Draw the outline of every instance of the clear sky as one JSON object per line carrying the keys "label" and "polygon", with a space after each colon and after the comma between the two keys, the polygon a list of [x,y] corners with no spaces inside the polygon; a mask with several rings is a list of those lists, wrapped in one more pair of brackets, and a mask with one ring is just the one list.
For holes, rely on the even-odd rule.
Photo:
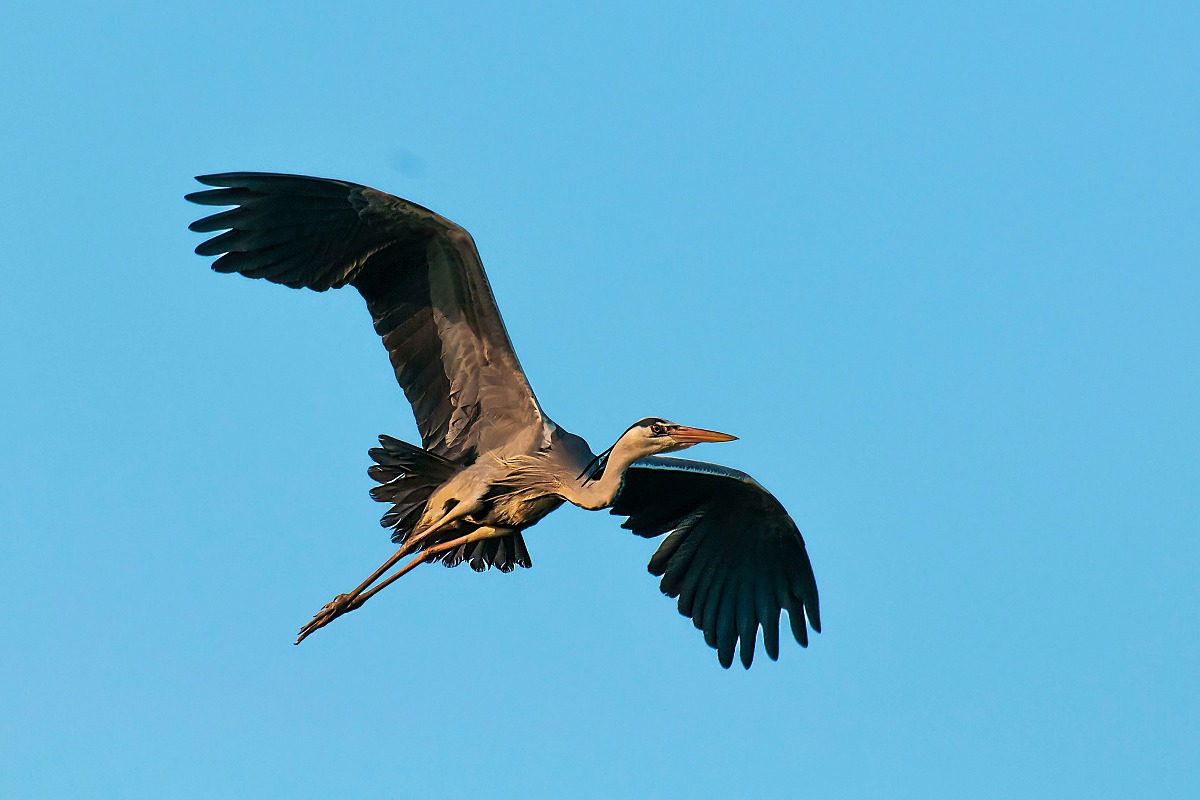
{"label": "clear sky", "polygon": [[[0,37],[1,230],[6,266],[0,301],[0,581],[0,797],[13,798],[621,797],[1200,797],[1200,733],[1200,14],[1195,3],[607,4],[566,12],[568,4],[226,3],[23,5],[7,9]],[[564,508],[527,534],[535,568],[508,575],[424,567],[297,648],[297,627],[392,553],[365,470],[378,433],[415,440],[415,427],[357,293],[304,293],[210,271],[186,226],[201,210],[182,201],[195,174],[229,170],[293,171],[365,182],[437,209],[474,232],[518,352],[544,406],[559,423],[604,448],[634,419],[655,414],[741,436],[690,453],[748,470],[782,499],[805,533],[820,588],[825,629],[806,651],[788,642],[779,661],[726,671],[644,568],[655,543],[628,536],[611,516]]]}

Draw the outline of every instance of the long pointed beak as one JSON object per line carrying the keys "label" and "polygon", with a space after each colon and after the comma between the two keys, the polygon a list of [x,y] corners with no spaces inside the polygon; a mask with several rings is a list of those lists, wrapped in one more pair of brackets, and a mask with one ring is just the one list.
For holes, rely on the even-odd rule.
{"label": "long pointed beak", "polygon": [[739,437],[715,431],[685,426],[680,426],[671,432],[671,437],[681,443],[691,444],[707,442],[726,442],[735,440]]}

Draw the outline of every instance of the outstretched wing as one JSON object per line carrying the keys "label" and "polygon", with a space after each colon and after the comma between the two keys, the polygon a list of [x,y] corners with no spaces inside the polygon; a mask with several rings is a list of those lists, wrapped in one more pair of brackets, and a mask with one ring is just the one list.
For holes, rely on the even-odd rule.
{"label": "outstretched wing", "polygon": [[808,644],[805,615],[814,631],[820,632],[819,603],[816,584],[801,532],[776,498],[745,473],[718,465],[680,459],[654,457],[638,460],[628,469],[611,513],[629,517],[621,526],[649,539],[670,532],[649,562],[649,572],[662,578],[660,587],[664,594],[678,598],[678,610],[704,632],[706,643],[717,649],[721,665],[729,668],[739,638],[741,661],[747,669],[752,662],[758,628],[762,626],[764,647],[770,659],[778,659],[780,610],[787,609],[793,636],[802,647]]}
{"label": "outstretched wing", "polygon": [[352,285],[362,294],[389,355],[398,381],[412,406],[425,449],[462,464],[484,450],[501,451],[549,435],[548,422],[515,355],[471,235],[461,227],[419,205],[354,183],[303,176],[241,172],[199,176],[199,182],[216,188],[187,195],[189,201],[208,206],[237,206],[196,221],[189,227],[196,232],[227,231],[198,245],[198,255],[221,255],[212,265],[215,270],[318,291]]}

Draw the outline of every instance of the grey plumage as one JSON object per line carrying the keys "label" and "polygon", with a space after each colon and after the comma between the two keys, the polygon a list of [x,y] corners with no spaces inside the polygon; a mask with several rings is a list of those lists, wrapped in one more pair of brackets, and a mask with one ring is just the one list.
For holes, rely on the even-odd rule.
{"label": "grey plumage", "polygon": [[[718,465],[656,456],[707,441],[726,441],[734,437],[651,417],[634,424],[599,458],[582,439],[554,424],[541,408],[515,355],[473,240],[463,228],[420,205],[354,183],[302,176],[239,172],[198,177],[209,188],[186,197],[205,206],[236,206],[193,222],[192,231],[217,234],[195,248],[200,255],[217,256],[213,269],[317,291],[353,286],[362,295],[416,420],[423,444],[420,448],[383,435],[371,454],[372,498],[391,505],[381,520],[401,549],[353,592],[338,596],[303,628],[299,640],[352,609],[423,561],[506,570],[532,565],[522,532],[565,502],[628,517],[622,526],[647,539],[668,534],[648,564],[665,594],[675,598],[728,668],[739,643],[743,666],[750,667],[760,626],[767,656],[777,659],[779,616],[786,609],[795,640],[807,646],[806,617],[813,630],[820,631],[817,589],[801,534],[778,500],[745,474]],[[381,581],[382,576],[407,554],[414,559]]]}

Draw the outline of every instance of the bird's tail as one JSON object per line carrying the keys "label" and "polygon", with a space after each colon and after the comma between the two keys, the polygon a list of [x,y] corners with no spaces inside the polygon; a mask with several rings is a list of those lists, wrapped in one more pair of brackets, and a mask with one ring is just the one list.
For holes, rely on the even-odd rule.
{"label": "bird's tail", "polygon": [[369,455],[375,463],[368,470],[368,474],[381,485],[371,488],[370,496],[377,501],[392,504],[390,510],[381,517],[381,526],[393,529],[392,542],[403,543],[419,522],[430,496],[458,472],[459,466],[429,451],[386,435],[379,435],[381,447],[369,449]]}
{"label": "bird's tail", "polygon": [[[381,519],[381,526],[393,529],[392,541],[398,544],[405,542],[420,520],[431,495],[462,469],[459,465],[421,448],[386,435],[380,435],[380,447],[370,449],[369,454],[375,463],[368,470],[369,475],[380,484],[371,490],[372,499],[392,505]],[[495,565],[504,572],[512,571],[516,566],[530,567],[531,561],[521,533],[515,532],[509,535],[481,540],[446,552],[440,559],[447,566],[454,567],[466,561],[478,572]],[[434,539],[426,545],[437,544]]]}

